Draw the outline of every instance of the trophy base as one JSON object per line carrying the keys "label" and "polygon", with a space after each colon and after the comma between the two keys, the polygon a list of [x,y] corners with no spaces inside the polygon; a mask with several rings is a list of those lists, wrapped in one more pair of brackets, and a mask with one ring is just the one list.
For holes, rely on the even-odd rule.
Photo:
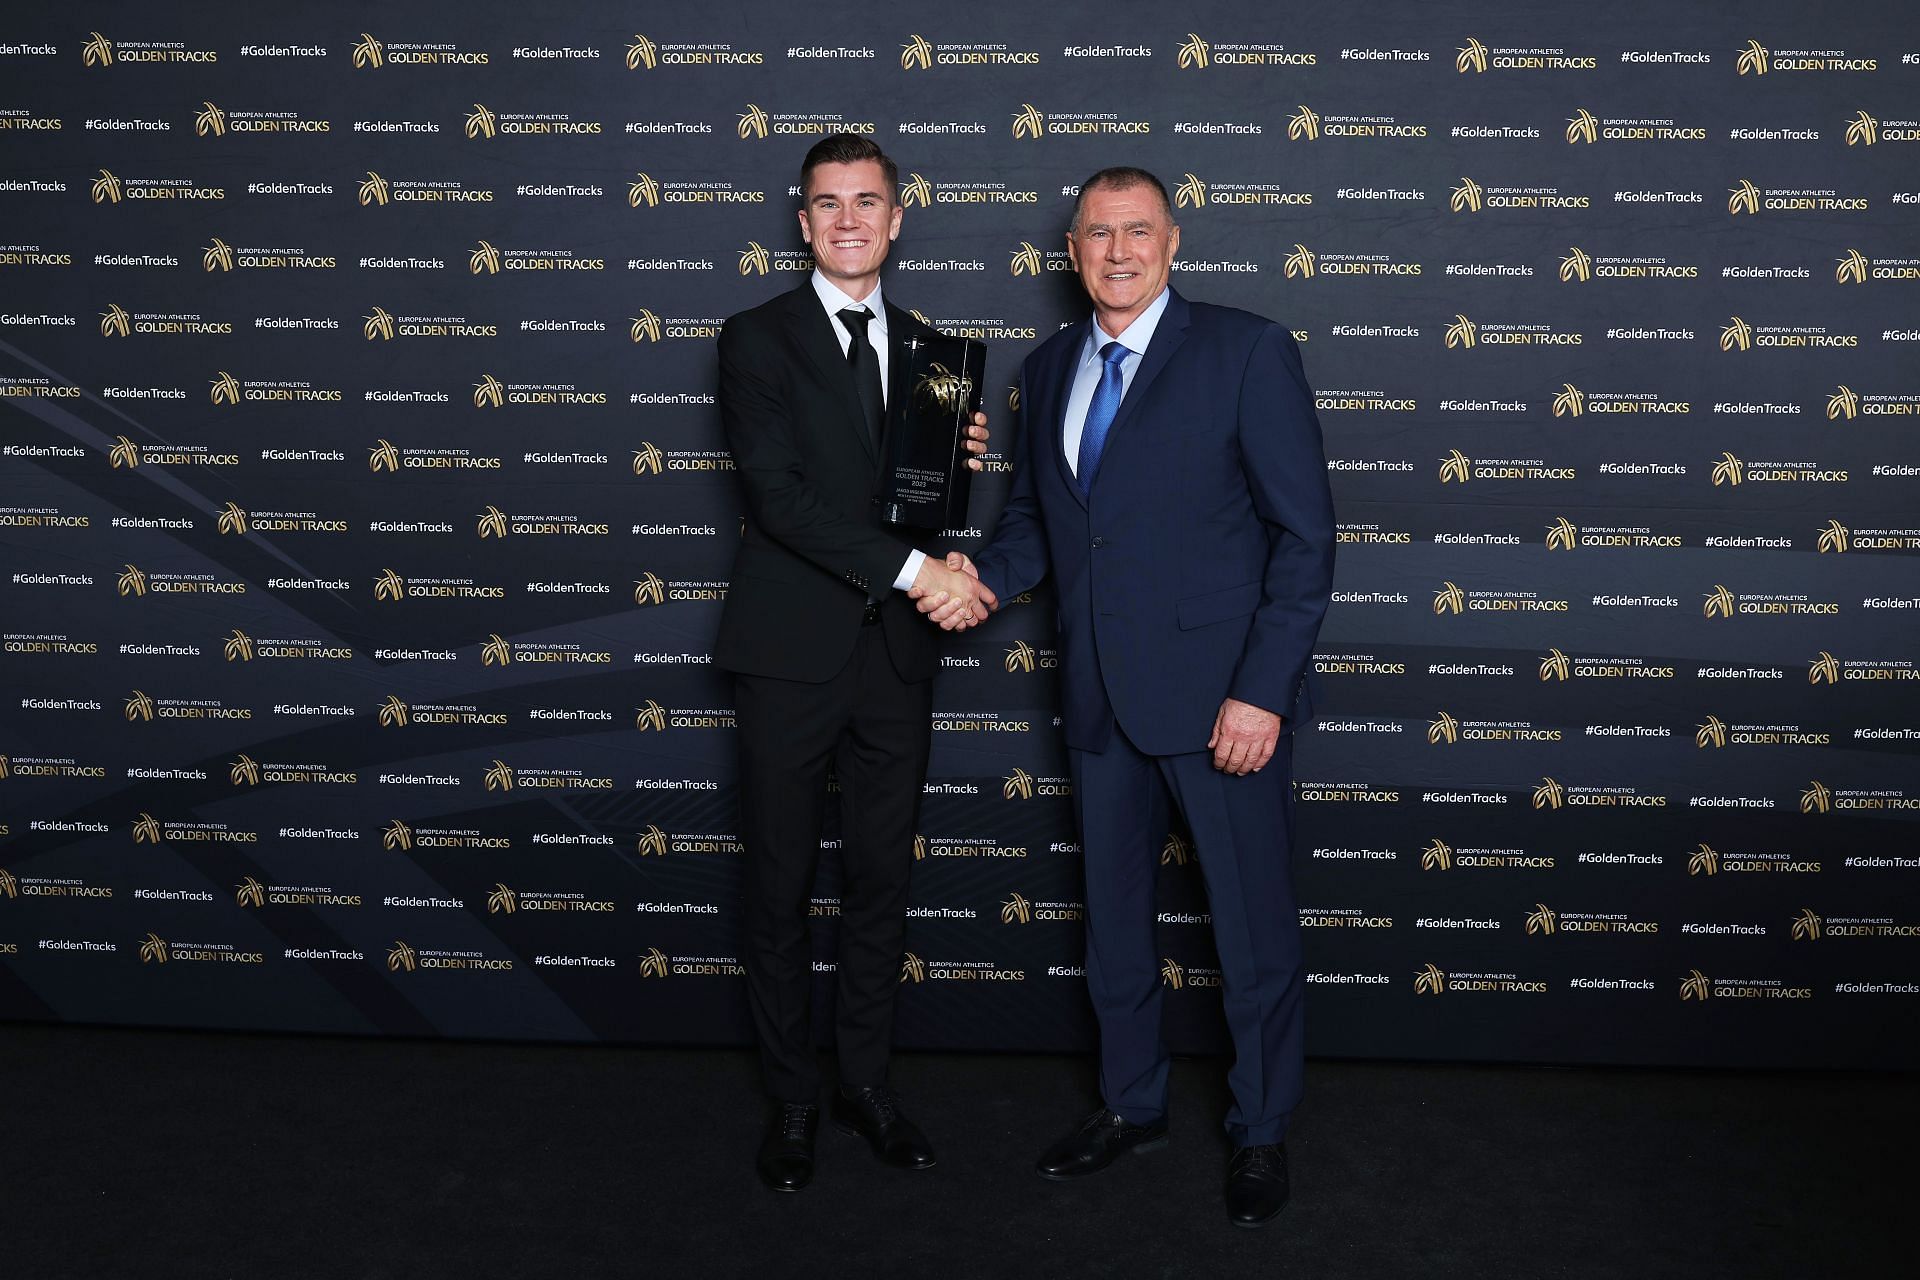
{"label": "trophy base", "polygon": [[917,503],[894,501],[881,501],[878,511],[880,521],[890,527],[929,533],[935,533],[964,523],[964,519],[958,520],[952,519],[943,500],[934,500]]}

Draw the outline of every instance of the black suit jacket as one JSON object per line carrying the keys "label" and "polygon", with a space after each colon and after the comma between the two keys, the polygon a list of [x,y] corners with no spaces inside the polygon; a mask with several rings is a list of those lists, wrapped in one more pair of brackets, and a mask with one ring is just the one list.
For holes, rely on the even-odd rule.
{"label": "black suit jacket", "polygon": [[[929,680],[937,669],[939,634],[892,585],[918,536],[882,525],[876,518],[880,461],[869,439],[853,375],[809,279],[791,292],[728,319],[719,338],[718,402],[724,429],[743,487],[748,516],[721,619],[714,660],[723,670],[819,683],[839,672],[852,652],[868,596],[879,599],[889,652],[898,674],[908,681]],[[899,403],[908,339],[934,330],[888,302],[890,405]]]}

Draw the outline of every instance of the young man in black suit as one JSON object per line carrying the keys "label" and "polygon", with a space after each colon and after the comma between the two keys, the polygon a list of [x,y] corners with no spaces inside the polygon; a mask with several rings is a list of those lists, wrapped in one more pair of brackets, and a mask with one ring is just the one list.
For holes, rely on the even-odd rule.
{"label": "young man in black suit", "polygon": [[[719,341],[719,408],[749,511],[715,647],[716,665],[735,674],[742,840],[745,847],[744,953],[751,1010],[774,1114],[757,1158],[759,1175],[773,1190],[798,1191],[811,1178],[819,1080],[810,1033],[811,948],[807,909],[819,851],[828,769],[835,769],[841,793],[843,887],[837,979],[836,1037],[841,1083],[832,1102],[837,1125],[867,1138],[882,1160],[905,1169],[931,1167],[933,1151],[886,1084],[894,1000],[902,957],[911,852],[930,745],[931,682],[938,665],[939,635],[919,620],[909,594],[957,600],[962,621],[984,617],[993,600],[977,582],[913,546],[914,534],[883,525],[877,515],[886,406],[903,392],[906,342],[932,330],[881,296],[880,272],[902,220],[895,166],[870,139],[842,133],[811,148],[802,167],[800,225],[817,267],[796,290],[728,319]],[[968,449],[985,452],[985,419],[977,414]]]}

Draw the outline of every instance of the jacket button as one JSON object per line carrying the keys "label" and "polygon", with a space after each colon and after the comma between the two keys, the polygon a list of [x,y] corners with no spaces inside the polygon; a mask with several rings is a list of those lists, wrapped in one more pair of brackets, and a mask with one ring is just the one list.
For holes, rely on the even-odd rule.
{"label": "jacket button", "polygon": [[1095,536],[1091,541],[1091,546],[1096,549],[1103,548],[1107,545],[1107,540],[1103,537]]}

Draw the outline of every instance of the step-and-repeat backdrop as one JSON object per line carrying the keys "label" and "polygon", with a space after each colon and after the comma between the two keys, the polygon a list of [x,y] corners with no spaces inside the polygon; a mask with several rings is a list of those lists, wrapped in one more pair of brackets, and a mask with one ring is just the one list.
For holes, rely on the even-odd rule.
{"label": "step-and-repeat backdrop", "polygon": [[[668,1043],[745,1040],[730,688],[709,657],[742,512],[714,407],[714,339],[724,317],[806,280],[794,185],[804,149],[827,131],[869,133],[899,160],[905,226],[884,283],[890,299],[991,345],[995,448],[958,546],[990,533],[1010,480],[1018,361],[1083,307],[1062,236],[1078,181],[1114,162],[1151,166],[1176,193],[1183,293],[1272,315],[1293,327],[1315,385],[1342,530],[1337,590],[1316,663],[1327,717],[1298,742],[1296,876],[1311,970],[1310,1046],[1327,1055],[1734,1064],[1913,1064],[1920,977],[1920,666],[1920,219],[1920,32],[1895,0],[1817,14],[1800,5],[1334,6],[1324,17],[1251,3],[1104,7],[1097,22],[1036,6],[680,5],[125,5],[88,1],[10,13],[0,40],[0,1015],[25,1019]],[[1055,714],[1052,603],[1041,591],[951,644],[939,684],[897,1024],[903,1045],[1024,1049],[1086,1046],[1080,865]],[[1176,830],[1164,842],[1161,934],[1173,1045],[1219,1046],[1219,980],[1194,847]],[[830,999],[839,877],[829,829],[815,900],[821,1006]]]}

